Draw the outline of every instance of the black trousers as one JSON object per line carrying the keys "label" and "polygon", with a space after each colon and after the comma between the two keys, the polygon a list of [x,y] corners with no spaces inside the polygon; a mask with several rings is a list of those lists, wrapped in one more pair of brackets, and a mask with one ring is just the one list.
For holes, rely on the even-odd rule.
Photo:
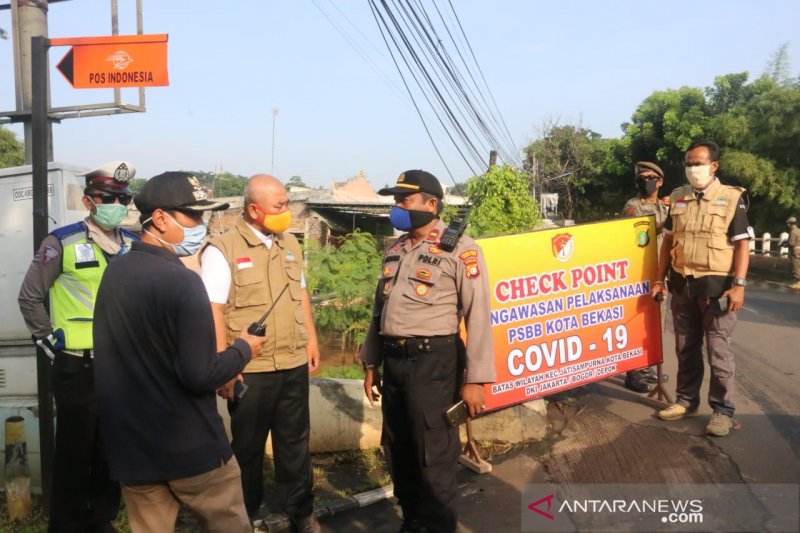
{"label": "black trousers", "polygon": [[450,428],[443,413],[457,401],[460,383],[459,348],[455,336],[429,339],[425,342],[408,341],[403,348],[384,343],[383,412],[383,433],[382,438],[394,483],[394,493],[402,507],[405,521],[417,520],[433,532],[451,533],[456,530],[457,518],[454,502],[457,490],[455,474],[460,448],[458,428]]}
{"label": "black trousers", "polygon": [[53,367],[53,387],[56,406],[56,438],[52,490],[48,531],[52,533],[73,532],[96,532],[115,531],[109,523],[117,517],[120,501],[120,488],[118,483],[110,479],[107,459],[99,429],[92,360],[57,352]]}
{"label": "black trousers", "polygon": [[274,458],[275,476],[280,506],[294,521],[309,516],[313,510],[313,477],[309,446],[310,421],[309,408],[309,379],[307,366],[303,365],[293,369],[270,372],[244,374],[244,379],[249,388],[242,399],[227,403],[231,419],[232,447],[240,467],[245,503],[248,515],[252,518],[260,507],[263,497],[263,464],[266,441],[271,431]]}

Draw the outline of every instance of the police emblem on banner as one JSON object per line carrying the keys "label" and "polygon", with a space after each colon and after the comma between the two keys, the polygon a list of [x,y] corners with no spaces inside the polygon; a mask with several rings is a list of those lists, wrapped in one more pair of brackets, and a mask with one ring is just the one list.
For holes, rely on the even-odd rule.
{"label": "police emblem on banner", "polygon": [[552,253],[556,259],[562,262],[568,261],[572,256],[574,252],[574,240],[573,235],[566,233],[560,233],[551,238],[552,248]]}
{"label": "police emblem on banner", "polygon": [[645,247],[650,241],[650,237],[649,233],[650,223],[647,221],[642,221],[634,224],[635,241],[638,247]]}

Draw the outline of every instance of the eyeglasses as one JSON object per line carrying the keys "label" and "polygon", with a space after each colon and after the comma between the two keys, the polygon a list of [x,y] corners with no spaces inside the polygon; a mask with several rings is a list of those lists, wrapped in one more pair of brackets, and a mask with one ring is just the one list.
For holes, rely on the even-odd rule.
{"label": "eyeglasses", "polygon": [[102,204],[113,204],[117,200],[119,200],[119,203],[125,206],[129,205],[131,203],[133,196],[130,194],[125,193],[123,194],[92,194],[91,198],[100,200]]}
{"label": "eyeglasses", "polygon": [[635,177],[638,179],[648,180],[652,180],[656,181],[662,178],[656,175],[644,175],[640,174]]}

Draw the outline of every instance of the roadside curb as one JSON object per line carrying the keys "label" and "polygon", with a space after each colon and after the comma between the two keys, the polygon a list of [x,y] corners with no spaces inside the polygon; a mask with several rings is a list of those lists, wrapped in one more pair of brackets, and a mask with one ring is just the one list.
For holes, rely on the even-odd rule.
{"label": "roadside curb", "polygon": [[[393,484],[382,487],[344,498],[335,499],[329,502],[324,506],[315,509],[314,513],[318,520],[344,512],[365,507],[393,497]],[[256,524],[253,530],[257,532],[278,533],[291,532],[291,523],[288,517],[282,514],[271,514],[266,517],[261,524]]]}

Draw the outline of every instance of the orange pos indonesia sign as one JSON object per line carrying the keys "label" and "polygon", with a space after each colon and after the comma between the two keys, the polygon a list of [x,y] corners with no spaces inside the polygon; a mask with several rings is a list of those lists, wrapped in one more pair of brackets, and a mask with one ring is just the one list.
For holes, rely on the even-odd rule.
{"label": "orange pos indonesia sign", "polygon": [[486,386],[486,404],[489,411],[607,378],[612,375],[662,362],[660,307],[650,296],[650,282],[657,273],[657,249],[654,217],[641,217],[592,224],[573,226],[509,236],[481,239],[479,243],[485,255],[491,290],[491,318],[496,360],[497,382]]}
{"label": "orange pos indonesia sign", "polygon": [[58,64],[57,68],[74,88],[111,88],[165,86],[169,85],[167,62],[167,34],[155,34],[151,35],[138,35],[70,38],[55,38],[50,40],[51,46],[73,46]]}

